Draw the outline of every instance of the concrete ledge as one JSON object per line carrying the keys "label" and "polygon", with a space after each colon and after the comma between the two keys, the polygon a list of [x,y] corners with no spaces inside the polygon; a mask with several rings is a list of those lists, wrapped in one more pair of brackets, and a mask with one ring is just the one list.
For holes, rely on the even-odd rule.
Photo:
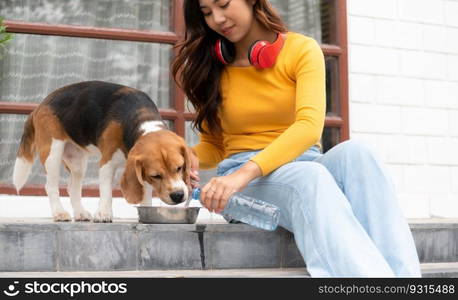
{"label": "concrete ledge", "polygon": [[411,222],[410,225],[420,260],[423,263],[458,262],[458,219],[436,219],[434,220],[430,220],[423,222]]}
{"label": "concrete ledge", "polygon": [[[159,270],[137,271],[115,271],[81,272],[0,272],[0,278],[310,278],[310,274],[308,273],[306,268],[259,268],[253,269],[221,269],[199,270]],[[436,264],[421,264],[422,278],[458,278],[458,263],[440,263]]]}
{"label": "concrete ledge", "polygon": [[116,271],[94,272],[4,272],[0,272],[0,278],[73,278],[310,278],[310,275],[305,268],[273,268],[269,269],[229,269],[207,270],[160,270],[138,271]]}
{"label": "concrete ledge", "polygon": [[139,224],[133,221],[108,224],[86,223],[61,223],[41,222],[14,222],[0,223],[0,271],[112,271],[184,269],[267,268],[275,268],[291,265],[292,262],[300,261],[304,265],[297,250],[291,250],[292,235],[281,228],[274,232],[259,230],[243,224]]}
{"label": "concrete ledge", "polygon": [[[304,268],[304,262],[295,244],[293,235],[281,228],[273,232],[261,230],[242,224],[138,224],[136,220],[124,220],[109,224],[87,223],[55,223],[48,219],[0,220],[0,272],[15,272],[48,271],[52,272],[99,271],[191,270],[270,268]],[[422,262],[458,262],[458,225],[454,222],[417,223],[413,222],[411,226],[418,252]]]}
{"label": "concrete ledge", "polygon": [[428,263],[422,264],[421,268],[422,270],[422,277],[425,278],[458,278],[458,262],[454,262],[452,263]]}

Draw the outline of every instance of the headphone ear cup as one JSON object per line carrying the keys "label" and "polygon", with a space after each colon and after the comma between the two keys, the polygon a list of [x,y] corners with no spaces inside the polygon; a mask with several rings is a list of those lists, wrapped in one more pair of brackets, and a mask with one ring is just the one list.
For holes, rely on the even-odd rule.
{"label": "headphone ear cup", "polygon": [[215,44],[214,48],[214,52],[216,56],[217,59],[223,64],[229,64],[233,62],[235,57],[235,48],[233,44],[229,43],[222,39],[218,39]]}
{"label": "headphone ear cup", "polygon": [[276,58],[278,54],[276,49],[273,49],[271,45],[267,44],[259,50],[257,65],[258,65],[258,68],[269,68],[273,66],[275,64]]}
{"label": "headphone ear cup", "polygon": [[279,33],[274,43],[270,43],[267,41],[257,41],[251,46],[248,54],[250,63],[257,68],[263,69],[266,68],[271,68],[275,63],[277,57],[283,45],[284,41],[282,36]]}
{"label": "headphone ear cup", "polygon": [[259,57],[260,50],[265,46],[265,43],[266,42],[257,40],[250,46],[248,53],[248,59],[251,65],[258,67]]}

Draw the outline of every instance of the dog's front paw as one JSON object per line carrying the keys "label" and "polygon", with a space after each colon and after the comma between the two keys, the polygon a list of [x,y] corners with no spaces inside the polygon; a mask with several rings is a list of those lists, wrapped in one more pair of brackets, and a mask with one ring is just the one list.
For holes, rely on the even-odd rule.
{"label": "dog's front paw", "polygon": [[88,222],[92,220],[92,216],[91,216],[90,212],[89,212],[85,210],[80,210],[82,211],[75,211],[74,214],[74,220],[77,222]]}
{"label": "dog's front paw", "polygon": [[53,213],[53,220],[56,222],[67,222],[71,221],[71,217],[69,213],[64,210],[62,211],[57,211]]}
{"label": "dog's front paw", "polygon": [[108,223],[112,222],[112,217],[113,219],[112,212],[110,211],[103,211],[99,210],[95,213],[93,221],[99,223]]}

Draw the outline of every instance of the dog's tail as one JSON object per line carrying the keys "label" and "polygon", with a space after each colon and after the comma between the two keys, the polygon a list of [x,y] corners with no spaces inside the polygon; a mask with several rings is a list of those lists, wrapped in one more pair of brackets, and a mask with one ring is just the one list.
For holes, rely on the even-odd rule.
{"label": "dog's tail", "polygon": [[35,132],[33,124],[33,113],[31,113],[25,123],[24,129],[19,148],[17,153],[17,157],[15,162],[13,176],[13,183],[16,188],[17,192],[23,187],[29,176],[32,168],[35,154],[35,143],[34,139],[35,135]]}

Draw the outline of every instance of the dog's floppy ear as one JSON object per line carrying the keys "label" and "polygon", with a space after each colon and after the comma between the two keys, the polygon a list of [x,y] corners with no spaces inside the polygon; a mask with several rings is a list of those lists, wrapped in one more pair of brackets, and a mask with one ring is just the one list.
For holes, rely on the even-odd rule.
{"label": "dog's floppy ear", "polygon": [[123,195],[128,203],[135,204],[141,203],[143,199],[144,189],[144,185],[142,171],[142,164],[141,159],[137,156],[128,156],[128,157],[125,169],[121,181],[121,188]]}
{"label": "dog's floppy ear", "polygon": [[191,164],[190,153],[191,149],[185,145],[181,147],[181,150],[182,154],[185,161],[183,171],[183,179],[187,186],[190,187],[191,187],[191,180],[190,176],[191,168]]}

